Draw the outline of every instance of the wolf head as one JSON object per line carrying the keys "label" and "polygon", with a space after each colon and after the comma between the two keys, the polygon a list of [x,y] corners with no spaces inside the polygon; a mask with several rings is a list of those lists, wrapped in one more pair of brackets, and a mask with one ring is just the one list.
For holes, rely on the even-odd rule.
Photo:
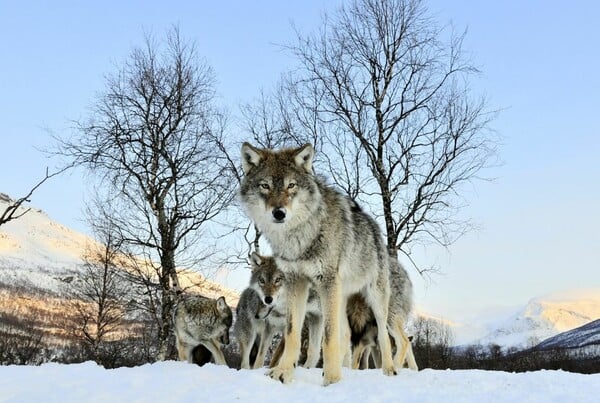
{"label": "wolf head", "polygon": [[184,299],[177,307],[174,312],[174,319],[176,328],[176,332],[186,332],[197,340],[206,340],[211,339],[224,345],[229,344],[229,330],[232,324],[232,313],[223,296],[215,300],[201,296],[191,296]]}
{"label": "wolf head", "polygon": [[261,300],[268,309],[262,316],[267,316],[270,311],[283,298],[285,276],[283,272],[278,269],[274,258],[262,256],[254,252],[251,256],[251,263],[252,273],[250,281],[250,285],[258,294]]}
{"label": "wolf head", "polygon": [[277,151],[256,148],[245,142],[241,149],[242,159],[242,164],[245,175],[240,191],[242,201],[251,219],[263,230],[283,226],[293,226],[306,218],[318,204],[319,194],[312,168],[314,153],[313,147],[309,144],[293,149],[284,149]]}

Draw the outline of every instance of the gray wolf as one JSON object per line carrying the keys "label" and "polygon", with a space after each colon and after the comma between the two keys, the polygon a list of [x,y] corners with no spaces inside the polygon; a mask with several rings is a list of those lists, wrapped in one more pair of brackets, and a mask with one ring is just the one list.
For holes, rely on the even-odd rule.
{"label": "gray wolf", "polygon": [[[266,353],[272,342],[274,335],[284,331],[287,299],[284,273],[278,268],[274,258],[253,253],[250,258],[252,272],[249,286],[242,293],[236,311],[236,320],[234,326],[234,335],[240,347],[241,359],[241,368],[259,368],[264,365]],[[315,294],[309,301],[308,313],[311,332],[309,353],[304,366],[314,367],[319,359],[322,328],[321,316],[319,311],[318,300]],[[258,342],[258,349],[254,363],[250,362],[251,351],[254,344]]]}
{"label": "gray wolf", "polygon": [[183,361],[194,362],[194,349],[200,345],[204,346],[212,355],[216,364],[227,365],[221,348],[229,343],[229,330],[232,324],[232,311],[226,303],[225,298],[221,297],[215,300],[198,295],[189,295],[182,298],[175,307],[173,315],[174,328],[179,359]]}
{"label": "gray wolf", "polygon": [[[327,385],[340,381],[343,356],[349,347],[350,332],[345,314],[347,297],[356,293],[363,295],[372,309],[378,328],[378,342],[382,357],[382,371],[387,375],[395,374],[391,351],[391,344],[386,330],[389,300],[389,259],[387,250],[377,223],[353,201],[330,186],[314,174],[312,167],[314,150],[310,143],[301,147],[280,150],[258,149],[245,142],[241,150],[244,175],[240,188],[240,198],[245,211],[269,242],[278,266],[285,273],[288,292],[284,351],[277,365],[269,371],[268,375],[285,383],[292,381],[294,367],[300,352],[300,337],[310,287],[315,289],[320,299],[324,323],[323,340],[323,384]],[[346,334],[347,343],[341,341]]]}
{"label": "gray wolf", "polygon": [[[418,370],[410,341],[404,330],[413,304],[413,292],[412,283],[406,271],[395,258],[390,257],[390,286],[391,290],[387,328],[396,345],[396,352],[394,356],[394,366],[401,369],[406,361],[410,369]],[[368,368],[369,355],[372,351],[376,368],[381,365],[376,345],[377,326],[374,317],[373,312],[361,294],[354,294],[349,298],[347,306],[347,315],[352,334],[351,338],[353,347],[352,358],[352,368]]]}
{"label": "gray wolf", "polygon": [[241,359],[241,368],[250,369],[250,356],[253,345],[258,341],[258,351],[252,368],[258,368],[264,365],[265,356],[275,334],[283,325],[283,319],[274,314],[269,317],[277,303],[281,303],[280,298],[283,293],[284,275],[276,266],[274,259],[263,257],[253,252],[250,259],[252,272],[249,287],[242,292],[236,311],[236,320],[234,326],[234,336],[240,347]]}

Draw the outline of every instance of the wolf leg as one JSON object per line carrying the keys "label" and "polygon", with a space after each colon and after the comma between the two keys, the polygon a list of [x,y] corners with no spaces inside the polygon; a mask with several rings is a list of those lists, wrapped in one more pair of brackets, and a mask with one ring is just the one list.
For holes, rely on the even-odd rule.
{"label": "wolf leg", "polygon": [[176,337],[176,345],[178,353],[178,357],[180,361],[187,361],[188,359],[188,352],[189,348],[184,345],[178,337]]}
{"label": "wolf leg", "polygon": [[387,327],[389,300],[389,289],[387,290],[376,289],[372,286],[367,289],[368,291],[367,299],[371,307],[375,317],[377,326],[377,338],[379,346],[379,350],[381,355],[381,365],[384,375],[396,375],[396,371],[393,363],[391,345]]}
{"label": "wolf leg", "polygon": [[323,361],[324,385],[326,386],[339,381],[341,379],[342,355],[340,327],[342,316],[342,305],[343,300],[342,296],[341,283],[338,272],[330,283],[319,288],[319,295],[323,312],[324,329],[323,346]]}
{"label": "wolf leg", "polygon": [[219,345],[213,340],[208,340],[207,342],[202,344],[212,353],[210,354],[212,354],[216,364],[219,365],[227,365],[227,363]]}
{"label": "wolf leg", "polygon": [[[341,352],[343,359],[343,366],[348,368],[352,368],[352,361],[353,355],[352,350],[351,335],[351,331],[347,316],[344,315],[340,320],[341,322],[340,324],[342,329],[341,340]],[[346,312],[346,305],[344,300],[343,305],[341,312]]]}
{"label": "wolf leg", "polygon": [[273,379],[279,380],[283,383],[290,383],[293,379],[293,370],[300,354],[301,342],[301,332],[305,314],[309,288],[308,280],[297,276],[292,276],[288,279],[289,285],[288,302],[286,324],[284,335],[285,343],[283,352],[276,367],[266,373]]}
{"label": "wolf leg", "polygon": [[414,354],[412,347],[412,343],[410,339],[408,338],[404,332],[403,333],[404,337],[406,338],[407,346],[407,353],[406,357],[407,363],[409,368],[413,370],[418,371],[418,366],[417,366]]}
{"label": "wolf leg", "polygon": [[366,354],[366,348],[365,344],[361,341],[354,347],[352,355],[352,369],[359,369],[361,366],[361,362],[363,358]]}
{"label": "wolf leg", "polygon": [[282,337],[280,341],[272,355],[270,364],[270,368],[273,368],[278,364],[283,352],[285,344],[285,339]]}
{"label": "wolf leg", "polygon": [[307,357],[303,367],[312,368],[316,367],[320,358],[321,345],[322,341],[323,331],[323,323],[322,316],[317,314],[313,314],[309,319],[309,343],[307,353]]}
{"label": "wolf leg", "polygon": [[260,337],[260,341],[257,355],[253,367],[254,369],[258,368],[262,368],[264,365],[265,357],[270,345],[274,335],[274,331],[272,326],[266,325]]}
{"label": "wolf leg", "polygon": [[241,340],[239,340],[241,357],[242,357],[241,364],[242,369],[250,369],[250,356],[253,344],[255,339],[255,335],[253,335],[248,339],[244,338]]}
{"label": "wolf leg", "polygon": [[371,349],[372,351],[373,361],[376,369],[377,368],[381,368],[382,366],[381,354],[379,348],[376,346]]}
{"label": "wolf leg", "polygon": [[402,328],[401,322],[395,319],[390,326],[389,330],[391,335],[394,339],[396,346],[396,352],[393,359],[395,367],[399,369],[403,368],[406,360],[407,356],[408,347],[410,342],[408,338],[405,334]]}
{"label": "wolf leg", "polygon": [[193,358],[193,354],[194,346],[188,345],[187,344],[184,348],[184,354],[179,356],[182,357],[183,355],[183,361],[187,361],[189,363],[194,363]]}
{"label": "wolf leg", "polygon": [[370,358],[372,354],[372,347],[368,345],[362,355],[361,361],[359,367],[361,369],[369,369],[369,366]]}

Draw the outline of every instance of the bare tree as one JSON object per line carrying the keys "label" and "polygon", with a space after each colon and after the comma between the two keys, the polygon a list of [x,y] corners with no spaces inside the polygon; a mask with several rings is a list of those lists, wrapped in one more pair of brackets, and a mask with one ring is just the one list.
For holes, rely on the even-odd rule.
{"label": "bare tree", "polygon": [[400,251],[408,254],[410,243],[434,241],[446,247],[470,228],[470,222],[456,217],[465,200],[460,196],[464,185],[478,178],[481,171],[493,163],[497,142],[488,126],[496,113],[489,109],[485,97],[474,97],[469,86],[469,79],[479,71],[470,63],[463,50],[463,34],[458,35],[440,27],[429,15],[422,0],[354,0],[341,7],[332,19],[326,19],[322,29],[316,34],[298,34],[297,43],[287,47],[300,61],[300,68],[287,78],[285,98],[289,109],[295,110],[293,123],[309,133],[316,133],[319,137],[322,158],[333,175],[333,180],[352,197],[366,201],[379,200],[372,210],[384,220],[388,246],[394,256]]}
{"label": "bare tree", "polygon": [[66,167],[58,171],[52,173],[46,168],[45,176],[29,190],[27,194],[19,199],[13,200],[6,198],[8,205],[0,215],[0,226],[12,220],[18,219],[30,211],[32,209],[23,207],[23,204],[31,201],[31,197],[36,190],[49,179],[60,174],[70,167]]}
{"label": "bare tree", "polygon": [[69,283],[67,291],[76,314],[77,326],[76,330],[77,336],[89,346],[95,358],[98,359],[100,346],[113,334],[120,330],[125,314],[125,303],[127,299],[129,288],[121,279],[120,273],[123,269],[123,260],[120,250],[120,241],[113,232],[109,221],[91,221],[97,240],[101,243],[94,245],[90,245],[83,257],[82,271],[75,281]]}
{"label": "bare tree", "polygon": [[[88,121],[77,123],[78,135],[70,139],[59,139],[59,154],[84,167],[102,179],[103,185],[110,187],[117,196],[111,203],[118,207],[112,219],[112,225],[126,246],[160,264],[158,280],[160,291],[159,359],[167,358],[171,341],[171,312],[179,285],[176,264],[192,265],[204,259],[208,245],[203,230],[208,222],[215,218],[232,199],[234,192],[234,184],[227,166],[227,160],[217,147],[223,136],[223,117],[214,104],[214,78],[212,70],[198,59],[194,45],[181,39],[178,29],[174,27],[160,46],[148,35],[143,47],[134,49],[120,71],[106,78],[106,87],[92,107]],[[199,246],[207,247],[201,252]]]}
{"label": "bare tree", "polygon": [[414,335],[413,344],[416,358],[419,362],[419,367],[441,368],[447,366],[451,360],[452,352],[453,335],[449,325],[440,320],[422,317],[418,317],[414,323]]}
{"label": "bare tree", "polygon": [[44,359],[44,350],[46,343],[44,332],[37,326],[34,318],[24,318],[17,312],[0,312],[0,365],[40,365]]}

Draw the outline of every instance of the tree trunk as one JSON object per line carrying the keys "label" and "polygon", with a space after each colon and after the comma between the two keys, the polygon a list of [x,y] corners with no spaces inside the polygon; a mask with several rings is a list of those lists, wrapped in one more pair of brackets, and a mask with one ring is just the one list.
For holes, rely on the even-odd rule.
{"label": "tree trunk", "polygon": [[387,184],[383,183],[381,180],[379,181],[382,197],[383,210],[386,228],[386,238],[388,250],[391,257],[397,258],[398,254],[397,247],[397,240],[398,236],[395,230],[393,215],[392,202]]}
{"label": "tree trunk", "polygon": [[158,355],[157,357],[159,361],[163,361],[169,359],[170,347],[169,347],[172,323],[171,322],[171,315],[173,304],[167,276],[166,283],[161,280],[162,295],[161,296],[161,325],[158,330]]}

